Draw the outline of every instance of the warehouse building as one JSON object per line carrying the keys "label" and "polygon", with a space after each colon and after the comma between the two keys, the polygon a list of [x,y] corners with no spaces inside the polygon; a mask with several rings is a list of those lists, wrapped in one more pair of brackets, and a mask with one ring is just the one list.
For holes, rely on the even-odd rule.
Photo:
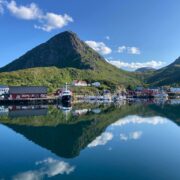
{"label": "warehouse building", "polygon": [[47,87],[43,86],[10,86],[9,89],[9,99],[13,100],[24,99],[28,99],[35,98],[33,99],[42,98],[46,98],[47,96]]}

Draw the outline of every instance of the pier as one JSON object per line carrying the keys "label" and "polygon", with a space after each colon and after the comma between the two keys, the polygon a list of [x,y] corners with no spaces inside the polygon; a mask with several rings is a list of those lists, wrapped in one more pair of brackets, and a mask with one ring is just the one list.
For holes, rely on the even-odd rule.
{"label": "pier", "polygon": [[0,99],[0,105],[37,105],[52,104],[58,104],[61,100],[58,98],[54,97],[51,97],[47,98],[35,98],[21,99],[17,99],[13,100],[9,99]]}

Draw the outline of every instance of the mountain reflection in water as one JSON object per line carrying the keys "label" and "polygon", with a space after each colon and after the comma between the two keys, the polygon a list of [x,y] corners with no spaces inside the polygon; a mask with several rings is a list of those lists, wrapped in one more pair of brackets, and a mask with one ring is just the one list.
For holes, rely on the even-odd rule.
{"label": "mountain reflection in water", "polygon": [[[74,107],[58,105],[59,106],[24,106],[2,107],[0,112],[1,118],[1,122],[15,131],[21,134],[31,141],[51,151],[60,157],[68,158],[72,158],[78,156],[81,150],[87,147],[95,146],[97,140],[104,137],[108,135],[108,138],[111,139],[111,135],[105,134],[101,137],[101,135],[109,125],[115,126],[116,125],[122,125],[128,123],[159,123],[160,119],[154,119],[157,117],[164,117],[170,119],[179,125],[180,119],[180,106],[178,105],[162,104],[164,105],[151,104],[147,104],[138,103],[136,104],[106,105],[100,104],[102,105],[81,104]],[[120,137],[123,140],[137,138],[143,133],[137,132],[134,134],[128,134],[130,135],[121,134]]]}
{"label": "mountain reflection in water", "polygon": [[[155,161],[159,156],[170,163],[174,162],[174,157],[168,158],[168,156],[172,156],[166,150],[167,156],[163,156],[155,151],[157,147],[161,149],[161,144],[167,148],[173,146],[165,143],[169,139],[168,132],[173,132],[175,127],[180,124],[180,106],[178,102],[173,100],[166,103],[158,102],[158,103],[143,101],[132,103],[123,102],[118,104],[78,104],[72,105],[36,106],[11,106],[7,107],[3,106],[0,107],[0,119],[2,125],[17,134],[12,134],[15,139],[17,135],[21,135],[26,143],[31,142],[31,148],[27,150],[33,154],[31,158],[26,157],[29,162],[32,157],[37,150],[41,153],[42,149],[48,151],[47,156],[43,157],[37,156],[30,165],[23,167],[20,166],[18,171],[13,166],[10,175],[8,170],[7,175],[3,176],[2,172],[6,171],[0,163],[0,167],[4,170],[0,173],[0,177],[14,177],[14,179],[42,179],[59,177],[67,179],[76,174],[75,179],[81,179],[77,172],[82,172],[84,178],[92,178],[91,171],[87,171],[90,167],[92,171],[98,168],[97,178],[113,178],[133,179],[128,170],[135,171],[133,177],[139,179],[143,179],[139,170],[143,166],[149,165],[152,171],[144,171],[146,176],[149,172],[154,173],[153,169]],[[107,162],[114,166],[117,162],[118,167],[115,169],[109,167]],[[171,174],[169,177],[176,179],[180,174]],[[162,174],[156,175],[155,178],[164,179]],[[166,135],[166,140],[161,138],[161,134]],[[82,159],[88,156],[88,163]],[[156,168],[163,168],[161,162]],[[19,148],[17,147],[16,151],[21,150],[24,145]],[[123,153],[127,153],[129,156],[124,157]],[[129,167],[137,162],[137,166]],[[177,154],[179,151],[179,146],[177,146]],[[143,158],[149,163],[145,164]],[[148,152],[150,156],[144,156]],[[138,159],[139,155],[144,157]],[[180,162],[176,162],[177,167]],[[86,163],[89,168],[86,169]],[[159,139],[155,140],[158,135]],[[23,163],[27,162],[22,159]],[[98,164],[95,167],[94,163]],[[112,155],[108,153],[113,152]],[[7,132],[7,137],[9,136]],[[1,139],[0,144],[2,144]]]}

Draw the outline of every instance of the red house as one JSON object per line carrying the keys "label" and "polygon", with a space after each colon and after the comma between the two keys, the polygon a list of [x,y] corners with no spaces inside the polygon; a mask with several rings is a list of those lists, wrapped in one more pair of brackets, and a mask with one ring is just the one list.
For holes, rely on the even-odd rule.
{"label": "red house", "polygon": [[10,86],[9,89],[9,99],[15,100],[20,99],[39,98],[43,98],[47,97],[47,87],[41,86]]}

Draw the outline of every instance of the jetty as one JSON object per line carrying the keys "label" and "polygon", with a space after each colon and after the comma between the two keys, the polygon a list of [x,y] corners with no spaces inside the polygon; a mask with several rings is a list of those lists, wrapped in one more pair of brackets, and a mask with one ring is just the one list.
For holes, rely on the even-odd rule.
{"label": "jetty", "polygon": [[60,99],[55,97],[48,97],[46,98],[35,98],[19,99],[0,99],[0,105],[42,105],[47,104],[51,105],[52,104],[56,104],[60,103]]}

